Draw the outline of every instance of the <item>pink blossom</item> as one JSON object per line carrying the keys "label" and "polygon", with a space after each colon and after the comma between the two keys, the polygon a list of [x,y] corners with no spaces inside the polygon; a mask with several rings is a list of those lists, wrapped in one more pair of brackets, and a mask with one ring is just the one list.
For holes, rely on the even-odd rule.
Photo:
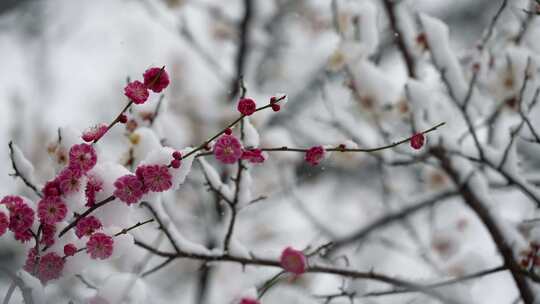
{"label": "pink blossom", "polygon": [[28,230],[14,232],[14,239],[23,243],[27,242],[28,241],[33,238],[33,237],[32,233],[30,229],[26,229]]}
{"label": "pink blossom", "polygon": [[168,74],[164,68],[153,67],[148,69],[147,69],[143,75],[144,81],[144,85],[149,89],[155,92],[155,93],[159,93],[168,86],[170,82]]}
{"label": "pink blossom", "polygon": [[240,304],[260,304],[260,303],[257,299],[251,298],[242,298],[240,302]]}
{"label": "pink blossom", "polygon": [[140,165],[136,170],[136,174],[139,179],[143,182],[145,188],[151,191],[158,192],[162,192],[167,190],[172,187],[172,177],[166,165]]}
{"label": "pink blossom", "polygon": [[181,160],[175,159],[171,161],[170,165],[173,169],[177,169],[181,167]]}
{"label": "pink blossom", "polygon": [[10,208],[9,228],[12,232],[17,233],[17,232],[22,234],[26,232],[27,230],[31,228],[34,221],[34,210],[25,203],[21,201],[21,203],[17,205],[13,205],[11,209]]}
{"label": "pink blossom", "polygon": [[241,157],[243,160],[247,160],[252,163],[262,163],[266,160],[266,156],[263,153],[261,149],[251,149],[249,150],[244,150]]}
{"label": "pink blossom", "polygon": [[144,188],[143,182],[136,176],[132,174],[128,174],[121,177],[117,179],[114,183],[115,188],[114,195],[122,201],[129,205],[133,204],[138,202],[145,193],[146,191]]}
{"label": "pink blossom", "polygon": [[118,116],[118,122],[122,123],[123,124],[127,123],[128,119],[127,115],[123,114],[122,114]]}
{"label": "pink blossom", "polygon": [[86,216],[78,221],[76,228],[75,233],[78,238],[82,238],[84,236],[90,236],[96,231],[102,228],[102,225],[100,221],[96,217],[92,216]]}
{"label": "pink blossom", "polygon": [[66,217],[67,211],[67,207],[65,203],[59,197],[55,196],[51,196],[43,198],[39,201],[37,210],[38,216],[41,222],[45,224],[53,225],[61,221]]}
{"label": "pink blossom", "polygon": [[104,123],[100,123],[88,129],[83,132],[82,139],[86,142],[92,142],[96,140],[98,140],[106,133],[108,129],[108,125]]}
{"label": "pink blossom", "polygon": [[10,210],[19,205],[24,204],[24,202],[22,198],[20,196],[8,195],[9,196],[5,196],[0,202],[0,205],[4,205]]}
{"label": "pink blossom", "polygon": [[9,225],[9,221],[8,217],[4,212],[0,212],[0,236],[2,236],[7,230]]}
{"label": "pink blossom", "polygon": [[85,189],[85,194],[87,202],[86,205],[87,207],[91,207],[95,204],[96,200],[96,193],[101,191],[103,188],[103,182],[98,177],[94,175],[90,175],[87,182]]}
{"label": "pink blossom", "polygon": [[36,266],[36,251],[35,246],[28,251],[27,258],[24,265],[23,269],[29,273],[34,273],[34,270]]}
{"label": "pink blossom", "polygon": [[226,164],[232,164],[239,160],[242,155],[242,146],[239,140],[235,136],[231,135],[222,135],[216,142],[213,148],[216,159]]}
{"label": "pink blossom", "polygon": [[147,87],[141,82],[139,80],[128,83],[124,89],[124,95],[126,96],[132,101],[136,104],[142,104],[146,102],[149,96],[149,93]]}
{"label": "pink blossom", "polygon": [[107,259],[112,255],[114,242],[113,238],[103,233],[94,233],[90,238],[86,245],[87,247],[87,251],[92,259]]}
{"label": "pink blossom", "polygon": [[319,164],[323,159],[325,155],[325,151],[323,147],[321,146],[314,146],[316,147],[311,147],[305,154],[304,158],[306,162],[313,166],[315,166]]}
{"label": "pink blossom", "polygon": [[45,197],[52,196],[60,196],[62,192],[60,186],[60,182],[58,178],[54,178],[56,179],[47,182],[43,188],[42,191]]}
{"label": "pink blossom", "polygon": [[64,255],[67,256],[73,256],[75,255],[77,251],[77,247],[74,244],[70,243],[65,245],[63,251],[64,249]]}
{"label": "pink blossom", "polygon": [[283,269],[296,275],[302,274],[306,272],[307,266],[307,259],[302,251],[296,250],[288,246],[282,253],[280,259],[280,263]]}
{"label": "pink blossom", "polygon": [[78,169],[85,173],[93,168],[97,162],[97,155],[95,150],[92,145],[86,144],[79,144],[71,147],[69,154],[69,167]]}
{"label": "pink blossom", "polygon": [[39,261],[38,274],[38,278],[44,283],[45,283],[51,280],[58,279],[61,275],[61,273],[64,267],[64,259],[54,252],[50,252],[41,257]]}
{"label": "pink blossom", "polygon": [[172,157],[177,160],[181,160],[182,159],[182,155],[180,151],[175,151],[172,153]]}
{"label": "pink blossom", "polygon": [[55,239],[56,227],[55,225],[42,224],[42,233],[40,243],[41,243],[47,246],[51,246],[55,243]]}
{"label": "pink blossom", "polygon": [[242,98],[244,99],[240,99],[237,106],[237,110],[242,114],[248,116],[252,115],[256,110],[256,104],[254,100],[249,98]]}
{"label": "pink blossom", "polygon": [[61,193],[65,195],[79,191],[80,185],[80,180],[82,176],[82,171],[74,167],[65,167],[59,174],[57,178],[60,186]]}
{"label": "pink blossom", "polygon": [[417,150],[421,149],[424,144],[425,138],[423,133],[417,133],[413,135],[410,140],[410,144],[413,149]]}

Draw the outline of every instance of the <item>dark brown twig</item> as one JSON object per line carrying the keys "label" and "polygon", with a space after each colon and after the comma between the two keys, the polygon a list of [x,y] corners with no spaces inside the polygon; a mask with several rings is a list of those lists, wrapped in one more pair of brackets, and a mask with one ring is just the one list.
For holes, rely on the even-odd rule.
{"label": "dark brown twig", "polygon": [[[0,267],[0,271],[4,272],[5,273],[11,278],[12,282],[12,284],[20,289],[22,294],[24,303],[27,304],[34,304],[34,302],[31,288],[28,287],[22,279],[10,270],[4,267]],[[13,289],[10,293],[8,289],[8,293],[7,293],[5,298],[4,299],[3,304],[8,304],[13,293]],[[10,289],[12,289],[11,286]]]}
{"label": "dark brown twig", "polygon": [[241,80],[245,72],[245,68],[248,56],[249,47],[250,25],[254,12],[254,0],[243,0],[244,8],[244,13],[243,18],[240,24],[240,28],[239,30],[240,34],[238,50],[236,56],[235,61],[236,75],[232,82],[229,96],[231,100],[237,95],[239,89],[238,84]]}
{"label": "dark brown twig", "polygon": [[394,213],[393,214],[389,214],[377,220],[371,224],[345,237],[333,241],[333,246],[328,249],[328,253],[334,252],[339,249],[350,244],[359,242],[375,230],[388,226],[396,221],[409,216],[417,212],[446,200],[457,195],[458,193],[454,191],[446,191],[433,196],[421,202]]}
{"label": "dark brown twig", "polygon": [[[490,212],[468,183],[467,181],[459,189],[464,201],[477,215],[489,232],[496,246],[504,261],[504,265],[510,272],[525,304],[532,304],[534,301],[534,295],[528,283],[522,273],[519,264],[514,260],[513,251],[508,242],[505,238],[503,233],[492,216]],[[451,161],[446,152],[443,148],[436,148],[431,150],[433,154],[440,162],[442,167],[452,179],[456,185],[461,184],[459,172],[453,166]]]}
{"label": "dark brown twig", "polygon": [[8,145],[10,152],[10,158],[12,166],[14,173],[10,175],[16,177],[22,178],[21,179],[27,187],[31,189],[37,196],[41,198],[43,197],[42,193],[38,190],[36,186],[29,181],[27,177],[26,177],[20,172],[18,167],[15,161],[14,154],[13,142],[11,140],[8,144]]}
{"label": "dark brown twig", "polygon": [[73,221],[60,232],[58,237],[61,237],[71,229],[74,228],[81,219],[87,216],[97,209],[116,199],[117,198],[113,195],[112,195],[107,198],[95,204],[89,208],[84,212],[76,217]]}
{"label": "dark brown twig", "polygon": [[405,42],[405,39],[401,30],[398,24],[398,19],[396,13],[396,5],[399,4],[394,1],[388,0],[384,0],[383,4],[389,20],[392,31],[392,36],[396,45],[397,45],[404,60],[407,70],[408,76],[411,78],[417,78],[415,67],[414,56],[409,51]]}

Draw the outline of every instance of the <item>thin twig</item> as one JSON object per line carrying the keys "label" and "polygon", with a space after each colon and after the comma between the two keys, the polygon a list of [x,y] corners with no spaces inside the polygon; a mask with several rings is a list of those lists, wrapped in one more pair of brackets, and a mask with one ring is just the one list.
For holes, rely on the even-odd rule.
{"label": "thin twig", "polygon": [[22,178],[21,179],[27,187],[31,189],[38,197],[42,198],[43,194],[39,191],[37,187],[28,180],[28,178],[23,175],[20,171],[16,163],[14,155],[13,141],[9,141],[8,145],[10,152],[10,158],[13,170],[16,172],[10,175],[16,177]]}
{"label": "thin twig", "polygon": [[90,289],[97,290],[97,287],[84,278],[82,275],[78,274],[74,276],[77,277],[86,287]]}
{"label": "thin twig", "polygon": [[[443,281],[425,286],[427,288],[432,289],[464,282],[478,278],[508,270],[504,265],[496,267],[484,270],[478,272],[455,278]],[[374,291],[361,295],[361,297],[370,297],[379,296],[392,295],[404,293],[415,292],[414,290],[406,289],[391,289],[393,290]]]}
{"label": "thin twig", "polygon": [[107,198],[97,203],[90,207],[84,212],[81,214],[76,216],[75,220],[74,220],[60,232],[58,237],[61,237],[71,229],[75,227],[79,221],[87,216],[97,209],[105,205],[110,202],[114,201],[117,198],[113,195],[112,195]]}
{"label": "thin twig", "polygon": [[[520,266],[514,259],[513,250],[509,243],[505,238],[503,233],[487,208],[467,181],[460,186],[460,192],[464,201],[476,214],[489,232],[491,237],[503,259],[505,267],[510,271],[525,304],[532,304],[534,301],[534,295],[527,281],[521,272]],[[447,153],[442,147],[432,149],[432,153],[440,162],[442,167],[452,179],[457,186],[461,183],[459,172],[454,167]]]}
{"label": "thin twig", "polygon": [[[424,293],[432,297],[451,303],[455,302],[442,296],[436,291],[425,289],[423,285],[395,278],[371,271],[369,272],[362,272],[353,270],[327,266],[313,265],[307,269],[307,273],[331,274],[354,279],[363,279],[376,281],[385,283],[399,287],[408,288]],[[208,262],[227,262],[238,263],[244,266],[257,266],[281,268],[281,263],[277,260],[259,258],[253,257],[249,258],[227,254],[219,255],[203,254],[197,253],[181,252],[180,254],[161,251],[138,240],[135,240],[135,244],[159,256],[170,258],[183,258],[203,261]]]}
{"label": "thin twig", "polygon": [[[20,289],[23,297],[23,300],[25,304],[34,304],[34,302],[32,294],[32,289],[28,287],[22,279],[10,270],[4,267],[0,267],[0,271],[1,271],[7,274],[11,279],[13,284]],[[3,304],[8,304],[13,293],[13,292],[7,294],[5,299],[4,300]]]}
{"label": "thin twig", "polygon": [[328,251],[329,254],[339,249],[352,243],[355,243],[360,241],[376,230],[388,226],[396,221],[409,216],[424,209],[445,201],[446,200],[459,194],[455,191],[446,191],[430,197],[421,202],[394,213],[389,214],[377,220],[371,224],[345,237],[333,241],[333,246]]}
{"label": "thin twig", "polygon": [[154,273],[163,268],[175,260],[174,258],[168,258],[163,262],[148,270],[141,274],[142,277],[145,277]]}
{"label": "thin twig", "polygon": [[479,45],[479,49],[482,50],[491,37],[493,33],[494,28],[499,18],[506,7],[508,2],[508,0],[503,0],[502,4],[501,5],[492,19],[486,31],[484,36],[483,36]]}
{"label": "thin twig", "polygon": [[392,33],[391,33],[395,43],[399,49],[405,62],[407,70],[408,76],[411,78],[417,78],[415,67],[414,57],[406,46],[404,34],[398,25],[398,19],[396,13],[396,5],[399,5],[394,1],[388,0],[384,0],[383,3],[390,22]]}
{"label": "thin twig", "polygon": [[245,72],[245,67],[247,62],[249,47],[249,38],[251,29],[250,25],[254,12],[254,0],[243,0],[244,10],[244,14],[242,20],[240,24],[240,35],[236,57],[235,62],[236,75],[231,84],[230,95],[229,95],[231,100],[237,94],[239,89],[237,85],[241,80]]}

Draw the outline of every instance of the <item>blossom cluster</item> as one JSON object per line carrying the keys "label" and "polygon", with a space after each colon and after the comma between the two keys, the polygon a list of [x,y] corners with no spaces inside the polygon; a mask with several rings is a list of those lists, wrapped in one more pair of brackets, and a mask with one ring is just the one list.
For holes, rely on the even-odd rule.
{"label": "blossom cluster", "polygon": [[[72,144],[69,150],[67,163],[53,178],[46,182],[39,193],[40,199],[36,204],[23,197],[10,195],[3,198],[0,203],[0,237],[10,230],[16,240],[25,243],[35,238],[35,243],[28,251],[24,269],[44,283],[60,278],[67,260],[81,252],[85,252],[92,260],[108,260],[115,252],[115,237],[127,233],[128,229],[114,235],[108,234],[104,219],[92,212],[106,204],[123,202],[128,207],[143,201],[146,195],[152,193],[162,193],[173,188],[174,176],[184,165],[184,161],[188,156],[195,157],[213,155],[220,163],[228,165],[239,163],[239,170],[243,170],[242,161],[254,164],[263,164],[268,158],[267,151],[281,151],[304,152],[304,162],[312,166],[318,166],[328,155],[328,151],[352,152],[360,150],[347,149],[343,143],[336,148],[328,148],[318,145],[305,149],[293,149],[288,147],[262,148],[257,144],[243,145],[240,139],[233,134],[233,129],[237,122],[248,123],[248,117],[262,109],[270,108],[277,113],[281,108],[279,102],[287,96],[272,97],[267,105],[258,108],[254,99],[241,97],[236,108],[241,116],[237,121],[221,131],[209,140],[185,155],[181,151],[172,150],[166,163],[140,162],[137,166],[130,162],[132,170],[108,182],[106,177],[96,169],[99,161],[96,143],[117,123],[124,124],[132,144],[138,141],[134,133],[138,123],[133,119],[128,118],[128,109],[134,104],[144,104],[152,92],[161,93],[169,84],[169,77],[165,68],[153,67],[146,70],[143,75],[143,81],[136,80],[128,83],[124,89],[124,95],[129,98],[128,104],[110,124],[100,123],[85,131],[80,138],[84,142]],[[309,271],[308,258],[302,251],[287,247],[281,253],[279,264],[284,271],[297,277]],[[401,142],[409,141],[412,149],[420,149],[425,143],[424,133],[418,133]],[[64,250],[53,246],[68,232],[72,233],[75,242],[60,242]],[[260,299],[252,297],[243,297],[239,304],[260,304]],[[211,150],[211,153],[193,154],[203,149]],[[80,212],[81,205],[87,208]],[[149,116],[152,121],[156,116]]]}
{"label": "blossom cluster", "polygon": [[[120,177],[114,183],[115,190],[113,196],[101,201],[96,198],[103,196],[104,186],[103,177],[93,172],[98,162],[98,153],[93,145],[111,128],[108,124],[101,123],[84,132],[81,137],[83,143],[76,143],[69,148],[67,165],[58,172],[55,177],[47,181],[39,193],[41,198],[36,204],[24,197],[12,195],[5,196],[0,202],[0,237],[10,230],[16,240],[25,243],[35,238],[35,245],[29,249],[23,269],[45,283],[59,278],[62,274],[66,259],[84,250],[93,259],[106,259],[112,256],[114,249],[114,236],[107,234],[99,218],[89,214],[103,204],[113,201],[117,198],[129,205],[139,200],[143,194],[150,191],[159,192],[166,191],[172,187],[172,178],[168,167],[179,168],[181,156],[178,151],[174,153],[173,160],[169,166],[165,165],[148,164],[139,166],[135,173]],[[169,85],[169,77],[164,68],[153,67],[143,73],[144,82],[136,81],[129,83],[124,90],[131,103],[140,104],[146,102],[150,91],[159,93]],[[63,246],[63,252],[52,251],[51,247],[67,232],[73,228],[75,237],[83,241],[84,246],[68,243]],[[66,224],[68,214],[80,208],[73,202],[79,193],[83,193],[84,205],[88,210],[81,215],[75,213],[69,224]],[[127,116],[122,112],[113,123],[127,123]]]}

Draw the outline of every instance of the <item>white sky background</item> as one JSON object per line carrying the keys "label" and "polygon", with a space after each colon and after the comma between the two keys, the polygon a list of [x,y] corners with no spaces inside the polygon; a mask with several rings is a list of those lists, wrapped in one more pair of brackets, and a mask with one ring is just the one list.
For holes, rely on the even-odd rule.
{"label": "white sky background", "polygon": [[[171,8],[156,0],[95,0],[91,1],[47,0],[34,15],[23,8],[0,15],[0,173],[0,196],[15,193],[26,193],[20,182],[8,176],[11,172],[7,144],[12,138],[35,164],[41,182],[53,176],[53,169],[47,156],[47,145],[55,135],[58,127],[70,126],[82,130],[96,123],[110,121],[124,105],[123,88],[127,77],[138,79],[147,67],[166,65],[172,81],[165,98],[169,111],[159,127],[171,146],[178,148],[198,143],[235,115],[233,106],[225,102],[229,86],[178,33],[184,21],[200,45],[221,67],[225,76],[233,74],[234,45],[231,41],[215,39],[209,32],[220,30],[227,36],[231,29],[226,20],[238,20],[241,16],[239,0],[189,1],[183,6]],[[289,198],[283,199],[271,190],[281,188],[280,181],[271,178],[280,176],[278,161],[291,165],[299,156],[277,156],[269,162],[269,171],[255,170],[254,179],[261,180],[256,190],[275,195],[268,204],[245,210],[240,217],[237,236],[246,247],[276,254],[283,246],[294,244],[300,248],[319,236]],[[294,95],[305,86],[305,82],[324,65],[338,44],[338,38],[332,31],[320,32],[306,30],[306,18],[297,15],[298,20],[290,22],[289,32],[282,33],[288,42],[285,51],[285,64],[269,72],[282,76],[262,86],[255,84],[256,61],[249,61],[248,94],[261,101],[278,92]],[[329,217],[335,233],[345,233],[383,213],[378,192],[372,189],[377,183],[358,189],[355,182],[325,177],[325,171],[305,175],[306,180],[296,193],[317,217]],[[283,133],[290,137],[293,146],[306,146],[325,138],[330,145],[347,138],[330,129],[323,121],[329,117],[318,97],[296,122],[260,131],[264,141],[278,142],[270,139],[272,134],[285,141]],[[367,270],[376,265],[376,271],[420,279],[432,278],[432,271],[417,258],[377,245],[359,252],[352,262],[358,269]],[[493,246],[479,223],[471,221],[458,255],[441,263],[441,268],[464,267],[479,270],[498,263]],[[197,265],[174,266],[148,282],[149,293],[159,294],[163,303],[182,296],[182,303],[191,303],[194,282],[189,279],[197,269]],[[238,267],[227,265],[216,272],[209,303],[224,303],[258,279],[266,278],[274,272],[248,270],[247,274],[228,277],[231,272],[240,273]],[[508,275],[499,274],[480,280],[472,289],[473,303],[510,303],[516,295]],[[475,1],[411,0],[417,10],[441,17]],[[455,218],[474,219],[470,211],[455,201],[443,205],[437,219],[441,235],[453,228]],[[391,55],[382,64],[389,82],[396,85],[404,83],[405,70],[398,57]],[[471,32],[481,35],[484,24],[477,24],[478,28],[467,33],[451,30],[452,43],[459,55],[474,43]],[[117,129],[104,143],[101,151],[112,159],[122,159],[122,131]],[[314,294],[331,293],[339,283],[335,278],[310,278],[305,283]],[[282,293],[270,294],[265,303],[311,303],[306,300],[293,301],[303,293],[293,288],[283,287]],[[389,178],[403,193],[415,188],[409,171],[397,169]],[[253,31],[251,56],[258,61],[268,35],[259,27]],[[257,0],[256,23],[267,19],[274,8],[270,0]],[[312,6],[324,23],[328,21],[330,1],[312,0]],[[381,236],[397,240],[407,237],[400,225],[387,230]],[[221,9],[226,21],[213,20],[206,12],[205,5]],[[198,233],[200,229],[188,226],[205,223],[194,215],[182,215],[187,227]],[[522,218],[529,208],[509,208],[509,217]],[[263,125],[274,113],[263,113],[254,119],[254,125]],[[337,103],[350,104],[349,96],[336,88]],[[365,303],[403,303],[405,298],[393,297]],[[494,0],[480,20],[488,20],[498,6]],[[520,195],[502,191],[501,200],[518,200]],[[419,225],[427,222],[427,214],[421,214],[410,219]],[[104,272],[117,269],[130,270],[127,265],[103,266]],[[7,240],[0,240],[0,248],[18,246]],[[419,237],[429,246],[428,232]],[[378,142],[368,134],[364,136],[368,143]],[[5,283],[0,289],[0,297],[7,287]],[[424,297],[417,303],[431,303]],[[353,164],[363,164],[360,156]],[[289,291],[288,302],[282,302]],[[363,177],[369,181],[369,173]]]}

